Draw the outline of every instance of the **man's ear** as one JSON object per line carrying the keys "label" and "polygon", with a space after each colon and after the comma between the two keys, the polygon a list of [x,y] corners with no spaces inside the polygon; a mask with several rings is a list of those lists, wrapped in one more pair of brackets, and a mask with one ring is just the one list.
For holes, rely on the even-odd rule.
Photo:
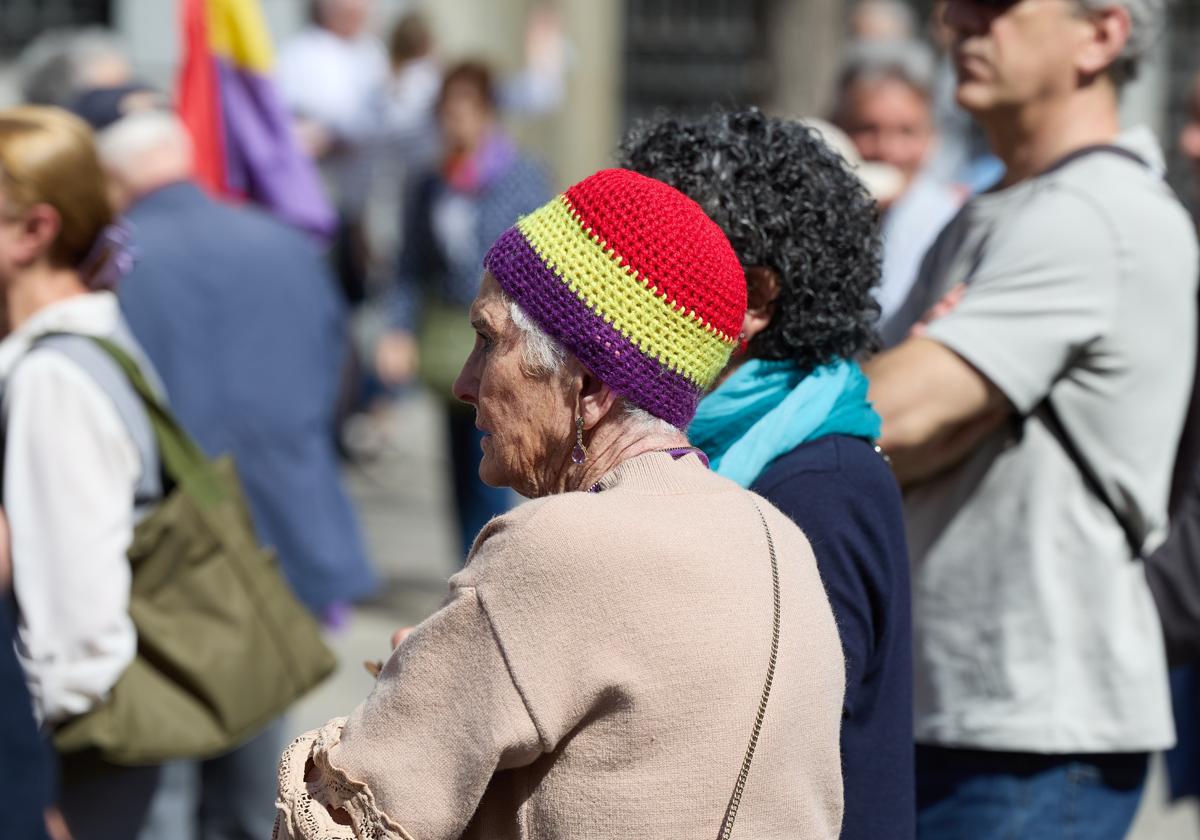
{"label": "man's ear", "polygon": [[1091,28],[1076,57],[1076,67],[1082,77],[1089,79],[1097,77],[1110,67],[1119,58],[1127,43],[1131,32],[1132,24],[1128,10],[1119,5],[1112,5],[1088,14],[1087,18]]}
{"label": "man's ear", "polygon": [[580,377],[580,386],[578,402],[578,413],[583,419],[584,429],[591,429],[607,416],[614,410],[619,397],[611,388],[584,368]]}
{"label": "man's ear", "polygon": [[743,327],[743,333],[747,342],[767,327],[775,314],[776,302],[781,291],[781,282],[778,274],[774,269],[764,266],[753,266],[745,269],[745,274],[747,285],[748,305]]}

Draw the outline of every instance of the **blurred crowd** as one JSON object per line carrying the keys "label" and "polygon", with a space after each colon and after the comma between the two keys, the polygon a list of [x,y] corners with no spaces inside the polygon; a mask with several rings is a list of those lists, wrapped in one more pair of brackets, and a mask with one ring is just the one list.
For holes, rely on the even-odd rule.
{"label": "blurred crowd", "polygon": [[[201,148],[173,93],[145,83],[119,39],[101,28],[47,32],[17,62],[23,104],[0,113],[0,467],[0,619],[14,644],[0,646],[0,775],[12,801],[5,837],[141,838],[342,837],[479,836],[548,837],[621,806],[578,795],[570,774],[638,777],[681,837],[694,830],[682,804],[734,779],[662,782],[680,768],[626,755],[605,719],[672,744],[655,706],[667,697],[694,716],[692,741],[745,729],[752,709],[722,690],[705,702],[654,681],[695,633],[693,671],[766,658],[741,637],[700,657],[706,625],[688,626],[649,553],[627,555],[631,520],[594,521],[595,506],[532,524],[544,497],[591,488],[618,506],[625,489],[597,471],[610,450],[661,458],[627,512],[664,517],[663,534],[691,530],[696,553],[759,539],[758,519],[698,522],[720,475],[770,503],[779,545],[820,573],[814,584],[784,579],[785,607],[805,603],[805,625],[786,625],[779,660],[803,647],[809,684],[783,665],[769,722],[799,727],[800,771],[769,745],[754,772],[810,786],[800,807],[748,795],[744,821],[762,837],[884,838],[1125,837],[1142,797],[1150,754],[1168,751],[1175,793],[1200,793],[1199,693],[1189,668],[1200,656],[1200,443],[1196,355],[1197,225],[1165,182],[1164,147],[1180,151],[1200,175],[1200,74],[1189,91],[1190,117],[1178,138],[1119,124],[1117,102],[1165,26],[1163,4],[1150,0],[939,0],[926,20],[905,0],[858,0],[848,12],[842,63],[822,114],[770,116],[752,107],[689,118],[663,113],[614,140],[613,169],[559,193],[554,173],[517,140],[520,121],[558,111],[569,87],[570,38],[551,6],[529,12],[522,67],[507,75],[480,57],[447,56],[426,16],[410,11],[377,32],[370,0],[316,0],[309,24],[282,44],[267,77],[289,120],[286,138],[323,186],[323,205],[291,217],[255,203],[253,173],[239,198],[213,194],[199,176]],[[420,390],[433,398],[443,419],[461,573],[446,607],[399,647],[371,698],[350,721],[296,740],[278,703],[220,753],[125,763],[110,739],[66,747],[69,732],[138,732],[109,709],[155,633],[139,609],[156,587],[129,560],[169,540],[151,525],[181,485],[163,429],[175,420],[208,458],[232,454],[254,538],[274,551],[286,590],[325,632],[336,632],[380,584],[341,473],[346,461],[374,458],[387,411]],[[531,572],[513,593],[500,574],[525,538],[546,552],[556,524],[585,551],[638,564],[645,602],[679,619],[676,635],[619,598],[554,588]],[[622,628],[665,659],[637,662],[604,627]],[[491,585],[495,613],[466,614],[461,592]],[[445,750],[425,777],[393,752]],[[482,355],[521,346],[521,378]],[[559,665],[555,657],[607,663],[614,680]],[[605,286],[626,276],[679,284],[634,285],[607,304]],[[191,563],[216,551],[191,534],[177,551]],[[535,283],[551,283],[564,314],[542,310]],[[647,826],[624,814],[608,833],[636,834]],[[521,790],[534,805],[519,819],[504,810]],[[462,642],[486,624],[497,651]],[[581,389],[521,391],[544,378]],[[647,796],[597,784],[654,812]],[[736,262],[735,293],[714,280]],[[557,674],[573,686],[560,697],[545,685]],[[607,626],[568,610],[599,608]]]}

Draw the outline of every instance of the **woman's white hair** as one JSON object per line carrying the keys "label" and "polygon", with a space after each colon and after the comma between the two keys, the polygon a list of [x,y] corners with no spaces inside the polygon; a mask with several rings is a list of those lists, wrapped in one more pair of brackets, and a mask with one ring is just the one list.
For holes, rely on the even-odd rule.
{"label": "woman's white hair", "polygon": [[[511,320],[523,334],[522,365],[530,376],[553,378],[563,374],[569,353],[562,344],[542,330],[524,311],[517,302],[506,296]],[[634,424],[646,434],[678,431],[675,426],[624,399],[620,398],[620,412],[623,419]]]}

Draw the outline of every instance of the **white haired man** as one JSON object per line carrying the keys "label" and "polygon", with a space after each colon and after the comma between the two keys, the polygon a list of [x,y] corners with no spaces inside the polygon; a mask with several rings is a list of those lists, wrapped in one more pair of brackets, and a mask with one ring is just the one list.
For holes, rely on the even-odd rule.
{"label": "white haired man", "polygon": [[997,188],[973,199],[937,239],[906,306],[919,313],[936,306],[921,333],[871,361],[872,399],[884,420],[882,441],[904,486],[913,574],[919,835],[938,838],[1073,837],[1104,840],[1124,837],[1140,800],[1149,755],[1174,741],[1162,635],[1138,554],[1164,536],[1171,469],[1192,381],[1198,247],[1190,220],[1162,179],[1162,155],[1148,130],[1120,131],[1117,100],[1161,23],[1165,3],[1146,0],[949,0],[945,12],[958,79],[957,101],[979,121],[1008,173]]}

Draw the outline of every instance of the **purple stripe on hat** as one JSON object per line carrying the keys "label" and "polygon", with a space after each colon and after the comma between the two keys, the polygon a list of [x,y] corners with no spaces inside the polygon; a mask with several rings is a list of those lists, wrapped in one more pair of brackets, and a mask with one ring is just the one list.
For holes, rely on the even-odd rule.
{"label": "purple stripe on hat", "polygon": [[585,367],[611,388],[641,408],[679,428],[685,428],[692,418],[701,395],[698,387],[654,358],[642,353],[637,346],[593,311],[544,263],[517,228],[513,227],[500,236],[485,256],[484,264],[501,286],[542,329],[565,345]]}

